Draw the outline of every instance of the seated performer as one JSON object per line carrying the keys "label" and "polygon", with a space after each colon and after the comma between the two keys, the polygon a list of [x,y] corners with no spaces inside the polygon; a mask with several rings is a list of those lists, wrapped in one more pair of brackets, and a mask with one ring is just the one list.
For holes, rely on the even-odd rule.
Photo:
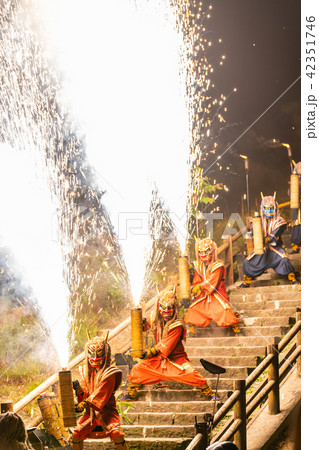
{"label": "seated performer", "polygon": [[207,327],[213,319],[219,327],[231,327],[236,334],[241,332],[238,324],[239,320],[229,304],[229,298],[226,292],[224,279],[226,271],[225,267],[222,261],[217,258],[217,244],[209,238],[196,240],[195,249],[197,261],[194,264],[195,271],[192,283],[192,291],[196,296],[194,300],[191,304],[185,317],[185,322],[191,325],[189,330],[191,334],[196,335],[196,326]]}
{"label": "seated performer", "polygon": [[33,450],[33,446],[29,443],[28,437],[27,430],[24,423],[22,419],[18,414],[11,412],[7,412],[0,415],[0,450]]}
{"label": "seated performer", "polygon": [[109,436],[111,440],[115,443],[117,450],[127,450],[128,446],[124,439],[124,435],[120,428],[120,418],[116,406],[116,402],[114,393],[122,383],[122,372],[116,367],[111,365],[111,350],[107,340],[107,336],[92,338],[88,334],[89,340],[85,345],[86,365],[80,367],[81,380],[73,383],[79,404],[75,407],[77,412],[85,411],[73,433],[73,449],[79,450],[83,450],[83,441],[87,438],[103,438]]}
{"label": "seated performer", "polygon": [[127,393],[121,400],[132,400],[136,398],[137,392],[141,385],[146,385],[155,384],[164,380],[175,380],[190,385],[194,386],[210,400],[214,398],[213,390],[208,386],[205,378],[197,371],[192,366],[185,351],[182,341],[186,336],[185,324],[179,318],[179,308],[175,286],[170,285],[160,293],[159,291],[156,312],[150,318],[144,321],[144,331],[151,329],[154,334],[156,345],[145,352],[142,357],[143,361],[134,366],[128,378],[129,382]]}
{"label": "seated performer", "polygon": [[264,243],[264,253],[260,255],[256,255],[254,251],[248,256],[244,262],[243,270],[244,276],[244,281],[241,287],[250,287],[253,278],[261,275],[269,268],[273,269],[280,275],[287,275],[291,284],[297,284],[293,266],[281,246],[282,244],[281,235],[286,228],[287,224],[285,220],[278,215],[278,204],[275,200],[275,196],[263,196],[262,194],[261,211],[261,215]]}

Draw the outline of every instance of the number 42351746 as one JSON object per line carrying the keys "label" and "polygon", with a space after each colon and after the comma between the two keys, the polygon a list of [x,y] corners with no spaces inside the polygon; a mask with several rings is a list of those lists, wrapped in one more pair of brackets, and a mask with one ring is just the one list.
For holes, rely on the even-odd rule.
{"label": "number 42351746", "polygon": [[306,65],[306,75],[310,78],[312,79],[315,74],[315,47],[315,34],[312,33],[315,26],[315,18],[314,16],[310,16],[305,18],[307,23],[306,26],[307,29],[306,34],[306,63],[310,63]]}

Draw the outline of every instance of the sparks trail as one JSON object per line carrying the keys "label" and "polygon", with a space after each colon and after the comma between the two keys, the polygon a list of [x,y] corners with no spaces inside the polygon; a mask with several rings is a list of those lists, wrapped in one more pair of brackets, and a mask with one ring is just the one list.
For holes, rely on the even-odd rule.
{"label": "sparks trail", "polygon": [[[45,51],[31,27],[31,10],[23,11],[18,1],[7,1],[1,9],[0,17],[2,34],[1,59],[2,90],[0,95],[1,125],[1,140],[12,147],[12,156],[16,148],[22,151],[17,154],[17,162],[23,157],[33,161],[40,185],[40,178],[43,186],[48,185],[50,193],[46,203],[55,205],[51,213],[49,227],[53,226],[53,219],[55,215],[58,231],[49,236],[46,245],[56,238],[61,245],[63,258],[62,265],[55,263],[46,281],[52,293],[57,284],[56,279],[61,283],[66,282],[72,295],[77,295],[77,289],[87,286],[83,279],[83,275],[79,270],[80,261],[88,241],[94,239],[102,241],[106,260],[116,261],[119,277],[125,277],[125,272],[116,238],[106,212],[101,206],[90,167],[83,159],[84,149],[81,141],[73,130],[74,126],[70,121],[66,110],[58,101],[62,80],[60,74],[54,71],[45,58]],[[37,258],[35,253],[29,252],[29,261],[18,261],[31,268]],[[47,308],[47,294],[38,299],[43,314]],[[62,295],[56,294],[54,302],[60,299],[67,308],[67,294]],[[8,219],[12,208],[16,208],[17,203],[9,202]],[[44,274],[40,270],[41,276],[34,279],[32,283],[39,284]],[[37,211],[37,215],[45,214],[41,205]],[[30,195],[27,201],[34,204],[34,196]],[[58,335],[60,331],[52,329],[51,332]],[[38,292],[37,286],[33,285],[32,289]],[[27,167],[23,169],[27,177]],[[66,342],[62,346],[68,348]],[[83,208],[87,211],[84,215]]]}

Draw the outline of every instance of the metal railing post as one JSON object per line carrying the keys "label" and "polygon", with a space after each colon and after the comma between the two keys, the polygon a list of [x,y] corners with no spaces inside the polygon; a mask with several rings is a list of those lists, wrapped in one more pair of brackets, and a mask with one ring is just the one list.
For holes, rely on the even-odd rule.
{"label": "metal railing post", "polygon": [[239,450],[246,450],[247,446],[246,431],[246,385],[245,380],[236,380],[234,384],[235,390],[239,391],[239,397],[237,401],[234,406],[234,421],[238,420],[241,422],[237,432],[235,433],[234,438],[234,442],[237,446]]}
{"label": "metal railing post", "polygon": [[272,354],[273,358],[269,366],[268,373],[268,383],[272,383],[273,387],[268,395],[268,406],[269,414],[274,415],[280,413],[280,405],[279,382],[279,363],[278,348],[278,344],[273,345],[267,345],[268,350],[268,354]]}

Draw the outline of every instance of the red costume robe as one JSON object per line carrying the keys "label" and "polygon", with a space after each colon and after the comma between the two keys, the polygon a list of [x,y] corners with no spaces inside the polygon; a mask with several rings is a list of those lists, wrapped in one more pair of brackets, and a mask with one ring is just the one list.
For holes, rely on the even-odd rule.
{"label": "red costume robe", "polygon": [[206,383],[205,378],[193,368],[186,354],[182,341],[186,336],[185,328],[180,320],[177,320],[169,326],[168,334],[159,343],[155,334],[156,347],[161,353],[149,359],[143,360],[133,367],[131,372],[128,378],[130,383],[143,385],[154,384],[164,380],[175,380],[187,384],[195,386],[200,386]]}
{"label": "red costume robe", "polygon": [[209,264],[207,268],[203,265],[199,270],[195,263],[196,271],[192,282],[192,286],[199,284],[202,289],[190,306],[184,320],[187,323],[203,327],[207,327],[213,319],[219,327],[230,327],[240,322],[229,304],[229,298],[226,292],[224,280],[226,270],[222,261],[217,260]]}
{"label": "red costume robe", "polygon": [[[90,403],[84,414],[79,421],[73,435],[83,440],[87,438],[103,438],[108,436],[112,439],[125,435],[120,428],[120,418],[116,406],[116,402],[114,393],[122,383],[122,373],[118,368],[111,366],[105,369],[99,382],[97,379],[98,371],[93,370],[91,376],[90,383],[87,385],[86,366],[81,366],[80,371],[81,379],[80,384],[84,391],[82,394],[78,394],[78,403],[85,399]],[[93,431],[98,426],[102,427],[102,431]]]}

